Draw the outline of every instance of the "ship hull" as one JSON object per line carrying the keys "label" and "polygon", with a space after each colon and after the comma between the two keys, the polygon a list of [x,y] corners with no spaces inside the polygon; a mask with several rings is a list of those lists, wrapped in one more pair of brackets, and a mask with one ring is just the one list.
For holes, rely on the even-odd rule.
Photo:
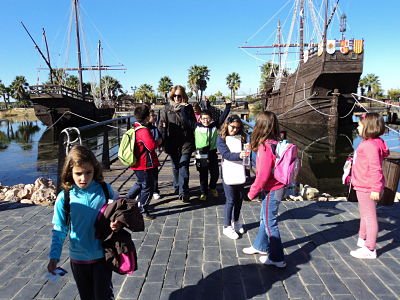
{"label": "ship hull", "polygon": [[114,108],[98,108],[91,97],[87,95],[84,99],[75,91],[64,87],[52,86],[50,89],[49,86],[33,86],[31,89],[30,98],[32,102],[36,116],[39,120],[47,126],[51,126],[55,125],[59,128],[63,128],[72,126],[77,127],[93,123],[107,120],[112,118],[114,113]]}
{"label": "ship hull", "polygon": [[358,83],[362,73],[363,59],[363,53],[357,54],[352,52],[345,55],[337,51],[332,55],[325,53],[320,56],[315,55],[309,58],[306,63],[301,62],[296,72],[282,79],[279,90],[275,91],[270,90],[267,94],[265,108],[276,113],[280,121],[295,124],[312,124],[319,125],[323,124],[329,127],[338,127],[348,125],[352,123],[352,112],[355,102],[351,94],[357,92]]}

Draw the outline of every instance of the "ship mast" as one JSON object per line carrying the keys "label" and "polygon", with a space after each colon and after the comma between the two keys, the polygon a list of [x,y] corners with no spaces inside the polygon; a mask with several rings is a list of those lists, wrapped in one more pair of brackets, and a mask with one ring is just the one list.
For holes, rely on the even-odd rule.
{"label": "ship mast", "polygon": [[102,68],[100,67],[102,67],[101,54],[101,42],[99,39],[98,46],[98,61],[99,77],[99,85],[100,95],[100,99],[102,99],[102,92],[101,79],[102,77],[101,72]]}
{"label": "ship mast", "polygon": [[82,66],[81,56],[80,41],[79,25],[78,6],[78,0],[74,0],[75,21],[76,27],[77,46],[78,64],[79,84],[79,91],[81,92],[82,96],[83,98],[84,96],[83,85]]}
{"label": "ship mast", "polygon": [[328,9],[329,1],[327,0],[325,0],[325,10],[324,25],[323,42],[323,49],[326,49],[327,39],[327,35],[328,19]]}
{"label": "ship mast", "polygon": [[304,0],[301,0],[300,3],[300,17],[299,30],[300,38],[299,36],[300,50],[300,61],[302,61],[304,57]]}

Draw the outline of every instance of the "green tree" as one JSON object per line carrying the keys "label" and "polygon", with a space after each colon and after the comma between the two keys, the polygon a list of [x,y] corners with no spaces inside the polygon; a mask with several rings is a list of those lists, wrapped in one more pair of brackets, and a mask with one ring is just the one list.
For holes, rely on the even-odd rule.
{"label": "green tree", "polygon": [[153,88],[150,84],[142,84],[137,89],[135,95],[136,99],[142,100],[142,102],[147,102],[153,99],[155,99],[155,94]]}
{"label": "green tree", "polygon": [[118,80],[110,76],[105,76],[101,78],[100,87],[101,85],[101,95],[107,99],[116,99],[119,93],[123,93],[122,88],[122,86]]}
{"label": "green tree", "polygon": [[20,75],[21,76],[16,76],[15,78],[10,85],[10,88],[11,96],[18,101],[22,101],[27,100],[29,99],[29,95],[27,91],[27,89],[29,86],[25,77]]}
{"label": "green tree", "polygon": [[[262,92],[266,92],[272,88],[277,74],[278,74],[279,70],[279,65],[271,62],[265,62],[261,67],[261,71],[260,90]],[[283,76],[286,77],[288,76],[288,72],[287,70],[283,70]]]}
{"label": "green tree", "polygon": [[165,101],[168,101],[168,93],[171,89],[173,85],[172,81],[168,76],[164,76],[159,80],[158,87],[157,91],[164,95]]}
{"label": "green tree", "polygon": [[0,97],[2,97],[5,104],[6,109],[8,109],[9,104],[10,104],[9,100],[10,94],[10,88],[5,86],[0,79]]}
{"label": "green tree", "polygon": [[[58,69],[53,69],[52,76],[53,74],[53,84],[56,85],[64,85],[67,80],[68,76],[69,76],[65,69],[60,68]],[[49,78],[47,82],[44,84],[51,84],[51,75],[49,72]]]}
{"label": "green tree", "polygon": [[69,88],[77,90],[79,86],[79,81],[78,77],[74,75],[69,75],[71,76],[67,76],[65,83],[65,85]]}
{"label": "green tree", "polygon": [[[364,87],[367,91],[367,96],[372,98],[376,98],[378,96],[382,94],[382,90],[379,78],[377,75],[370,73],[365,76],[359,81],[359,85],[361,89],[361,92]],[[364,92],[362,92],[362,95],[364,95]]]}
{"label": "green tree", "polygon": [[233,102],[235,102],[235,98],[236,92],[240,87],[241,82],[239,73],[233,72],[229,74],[228,75],[226,78],[226,83],[231,92],[231,98]]}
{"label": "green tree", "polygon": [[395,100],[400,101],[400,89],[389,89],[388,92],[388,98],[392,100]]}
{"label": "green tree", "polygon": [[[202,100],[203,94],[207,87],[207,82],[209,79],[209,75],[210,71],[207,66],[203,65],[202,66],[194,65],[189,68],[188,73],[188,83],[190,90],[196,94],[196,99],[199,103]],[[200,92],[200,98],[199,95],[199,90]]]}

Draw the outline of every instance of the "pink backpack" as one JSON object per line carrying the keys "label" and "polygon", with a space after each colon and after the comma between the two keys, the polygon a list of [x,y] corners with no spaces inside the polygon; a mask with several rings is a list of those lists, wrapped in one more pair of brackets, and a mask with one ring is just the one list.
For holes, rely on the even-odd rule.
{"label": "pink backpack", "polygon": [[298,157],[298,150],[297,146],[291,143],[287,142],[287,140],[282,140],[284,141],[279,141],[277,145],[270,144],[273,151],[276,157],[275,160],[275,164],[273,172],[276,180],[288,186],[296,183],[296,179],[300,168],[300,163]]}

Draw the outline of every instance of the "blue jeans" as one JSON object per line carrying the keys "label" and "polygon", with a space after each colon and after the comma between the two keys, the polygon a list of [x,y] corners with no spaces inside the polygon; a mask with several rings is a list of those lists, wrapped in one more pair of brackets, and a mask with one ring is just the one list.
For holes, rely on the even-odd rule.
{"label": "blue jeans", "polygon": [[170,154],[172,164],[173,172],[173,184],[176,191],[178,191],[179,195],[189,195],[189,166],[191,155],[191,153],[187,153],[183,154],[179,153]]}
{"label": "blue jeans", "polygon": [[134,199],[139,196],[138,200],[139,206],[141,213],[145,213],[152,197],[154,190],[154,169],[149,169],[147,170],[136,170],[135,173],[137,180],[133,186],[128,192],[126,197],[129,199]]}
{"label": "blue jeans", "polygon": [[239,219],[241,209],[243,200],[243,194],[244,186],[243,184],[237,185],[228,185],[223,182],[223,186],[226,200],[225,204],[224,213],[224,226],[231,226],[231,221],[238,221]]}
{"label": "blue jeans", "polygon": [[106,264],[105,260],[104,260],[93,263],[87,264],[77,264],[72,262],[70,263],[73,276],[77,285],[78,290],[81,300],[110,300],[114,299],[112,280],[112,270]]}
{"label": "blue jeans", "polygon": [[260,212],[260,224],[259,228],[258,233],[253,243],[254,248],[260,251],[269,252],[269,259],[276,262],[284,261],[284,256],[283,247],[278,226],[278,222],[277,219],[279,207],[286,188],[276,190],[262,193],[262,204]]}

